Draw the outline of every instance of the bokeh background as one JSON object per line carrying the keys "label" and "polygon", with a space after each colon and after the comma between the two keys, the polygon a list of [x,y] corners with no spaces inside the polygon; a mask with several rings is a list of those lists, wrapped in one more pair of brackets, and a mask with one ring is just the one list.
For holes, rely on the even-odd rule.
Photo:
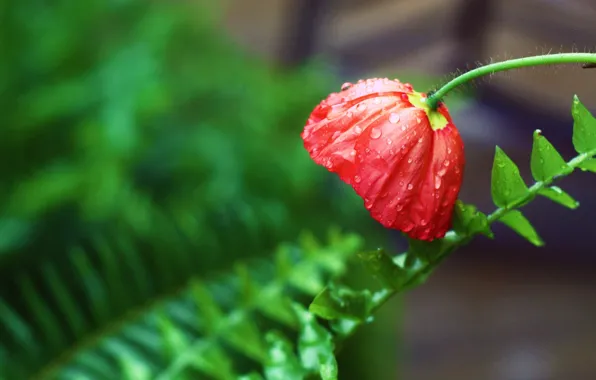
{"label": "bokeh background", "polygon": [[[397,250],[404,245],[399,235],[381,229],[368,216],[350,190],[309,160],[298,136],[310,111],[329,91],[336,91],[343,82],[374,76],[397,77],[425,90],[455,71],[476,67],[476,63],[548,52],[582,51],[596,48],[596,6],[592,0],[271,0],[181,1],[101,0],[75,1],[6,0],[0,4],[0,343],[0,363],[28,369],[6,379],[27,379],[63,349],[38,345],[47,310],[31,307],[30,299],[48,299],[62,290],[47,288],[58,275],[84,303],[79,278],[92,278],[94,265],[112,265],[134,277],[136,267],[146,267],[150,288],[144,296],[128,297],[126,284],[115,284],[104,297],[119,298],[119,306],[104,312],[101,326],[117,323],[124,314],[160,294],[179,288],[190,278],[228,270],[237,259],[267,256],[280,241],[292,240],[305,228],[322,235],[331,223],[363,234],[370,240]],[[538,250],[509,230],[495,225],[496,241],[480,238],[451,257],[425,284],[384,309],[375,324],[366,328],[341,352],[342,379],[465,380],[596,380],[596,250],[595,245],[596,177],[578,172],[560,184],[582,204],[574,212],[538,199],[524,209],[548,245]],[[519,70],[480,81],[447,101],[466,144],[468,166],[461,198],[490,212],[490,170],[495,145],[501,146],[519,165],[527,180],[532,131],[539,128],[567,158],[572,156],[570,101],[576,93],[589,108],[596,112],[596,72],[571,66]],[[128,261],[125,246],[141,252],[141,264]],[[49,300],[50,310],[63,308],[58,298]],[[67,331],[69,322],[58,315],[57,325]],[[67,332],[63,340],[75,343],[77,335]],[[181,264],[190,251],[193,265]],[[20,352],[36,351],[35,360]]]}

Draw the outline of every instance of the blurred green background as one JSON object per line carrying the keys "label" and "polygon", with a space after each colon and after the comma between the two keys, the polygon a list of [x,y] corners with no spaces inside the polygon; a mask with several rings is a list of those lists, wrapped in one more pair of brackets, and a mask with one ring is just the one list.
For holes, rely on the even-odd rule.
{"label": "blurred green background", "polygon": [[[273,65],[248,54],[230,40],[220,24],[220,9],[209,2],[181,2],[126,0],[53,1],[21,0],[0,3],[0,105],[2,129],[0,143],[0,373],[6,380],[35,378],[120,379],[124,367],[133,378],[152,378],[168,360],[148,354],[118,365],[94,350],[99,341],[106,340],[108,349],[127,333],[135,352],[148,352],[155,340],[128,326],[154,312],[161,299],[176,296],[193,279],[208,280],[217,274],[231,272],[238,260],[270,257],[275,247],[283,241],[293,241],[306,229],[323,238],[331,225],[362,232],[381,242],[384,234],[368,216],[357,196],[309,159],[299,135],[310,112],[339,82],[317,63],[290,69]],[[345,348],[345,371],[357,378],[394,370],[395,339],[383,337],[390,348],[384,368],[367,364],[365,358],[379,356],[378,350]],[[391,311],[386,331],[393,331],[395,314]],[[179,313],[193,310],[179,303]]]}

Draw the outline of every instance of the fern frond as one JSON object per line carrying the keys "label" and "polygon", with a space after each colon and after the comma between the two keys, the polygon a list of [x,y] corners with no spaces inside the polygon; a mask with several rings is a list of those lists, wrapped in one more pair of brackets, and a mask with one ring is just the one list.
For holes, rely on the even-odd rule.
{"label": "fern frond", "polygon": [[[40,317],[37,323],[26,320],[16,314],[10,305],[0,300],[0,318],[5,321],[11,344],[1,344],[2,352],[9,352],[4,365],[7,378],[69,379],[80,378],[105,379],[179,379],[192,378],[235,379],[239,374],[276,372],[305,374],[319,371],[317,351],[322,344],[332,356],[331,336],[296,300],[307,302],[322,290],[327,281],[344,273],[348,258],[353,257],[361,245],[361,239],[354,235],[342,235],[333,231],[327,245],[321,245],[310,234],[304,234],[298,244],[283,244],[275,251],[275,261],[260,260],[237,265],[235,271],[210,282],[195,278],[184,286],[159,299],[154,298],[136,311],[115,317],[115,312],[124,301],[116,297],[105,297],[124,283],[135,289],[127,294],[143,295],[143,276],[131,267],[125,271],[110,263],[121,251],[105,248],[96,271],[82,250],[71,253],[72,264],[80,271],[79,281],[87,296],[87,304],[75,303],[75,294],[65,292],[64,280],[52,266],[44,267],[45,283],[34,284],[26,278],[22,280],[20,287],[28,306]],[[42,346],[52,352],[60,352],[66,348],[60,332],[66,326],[83,342],[49,364],[39,363],[34,348]],[[288,348],[299,367],[282,369],[276,368],[275,356]],[[44,287],[53,297],[45,299],[35,295],[42,293],[38,287]],[[129,251],[129,259],[138,256],[139,252]],[[295,353],[296,347],[301,348],[302,356]],[[28,350],[26,344],[36,341]],[[92,326],[104,326],[99,331]],[[328,356],[327,362],[335,359]]]}

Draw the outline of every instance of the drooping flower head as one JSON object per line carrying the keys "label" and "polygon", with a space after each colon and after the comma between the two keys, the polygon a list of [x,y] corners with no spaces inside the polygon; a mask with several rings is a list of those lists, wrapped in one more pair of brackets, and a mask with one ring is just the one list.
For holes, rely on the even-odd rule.
{"label": "drooping flower head", "polygon": [[345,83],[339,93],[332,93],[316,107],[310,116],[302,134],[305,147],[315,162],[338,174],[343,181],[351,185],[364,202],[372,217],[386,227],[403,231],[411,238],[430,241],[444,236],[451,226],[452,212],[461,186],[465,162],[462,140],[444,104],[433,110],[425,103],[426,95],[414,91],[411,85],[395,80],[374,78],[353,84]]}

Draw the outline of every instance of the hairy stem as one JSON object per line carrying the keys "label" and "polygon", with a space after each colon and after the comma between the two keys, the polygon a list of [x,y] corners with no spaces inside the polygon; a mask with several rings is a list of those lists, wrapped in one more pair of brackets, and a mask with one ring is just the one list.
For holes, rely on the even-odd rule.
{"label": "hairy stem", "polygon": [[467,72],[455,78],[444,85],[438,90],[430,95],[426,100],[427,103],[431,109],[436,109],[441,100],[451,91],[457,87],[467,82],[483,76],[490,75],[498,72],[533,66],[560,64],[578,63],[589,64],[596,64],[596,54],[590,53],[564,53],[560,54],[553,54],[527,57],[509,60],[486,65]]}

